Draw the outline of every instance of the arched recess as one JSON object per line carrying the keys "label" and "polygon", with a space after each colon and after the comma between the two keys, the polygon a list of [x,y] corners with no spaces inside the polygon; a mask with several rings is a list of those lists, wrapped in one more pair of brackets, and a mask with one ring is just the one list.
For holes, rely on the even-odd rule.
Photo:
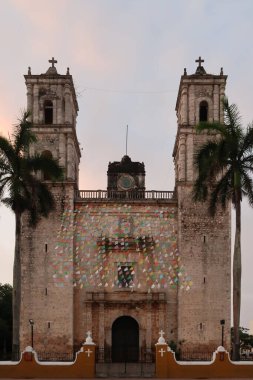
{"label": "arched recess", "polygon": [[[42,152],[41,155],[41,156],[51,159],[53,158],[53,156],[51,152],[52,151],[46,150]],[[44,173],[43,176],[43,180],[51,180],[51,178],[49,174],[48,173]]]}
{"label": "arched recess", "polygon": [[139,358],[139,325],[137,321],[133,318],[129,316],[121,316],[114,321],[112,325],[112,362],[138,362]]}
{"label": "arched recess", "polygon": [[199,121],[202,122],[207,122],[208,120],[208,105],[207,101],[204,100],[200,102],[199,107]]}
{"label": "arched recess", "polygon": [[53,124],[53,104],[51,100],[46,100],[44,103],[44,120],[45,124]]}
{"label": "arched recess", "polygon": [[[212,99],[209,98],[205,96],[198,99],[197,103],[196,101],[195,116],[195,123],[197,124],[201,121],[205,121],[212,122],[213,120],[213,104]],[[207,117],[207,120],[200,120],[200,110],[204,113],[204,111]],[[205,112],[204,110],[205,108]]]}

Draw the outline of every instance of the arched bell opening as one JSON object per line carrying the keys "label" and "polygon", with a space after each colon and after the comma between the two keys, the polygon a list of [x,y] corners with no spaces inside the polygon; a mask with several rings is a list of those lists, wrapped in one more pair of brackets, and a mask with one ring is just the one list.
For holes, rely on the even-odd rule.
{"label": "arched bell opening", "polygon": [[206,101],[202,101],[199,106],[199,121],[202,122],[207,122],[208,120],[208,103]]}
{"label": "arched bell opening", "polygon": [[53,105],[52,101],[48,100],[47,99],[44,103],[44,120],[45,124],[53,124]]}

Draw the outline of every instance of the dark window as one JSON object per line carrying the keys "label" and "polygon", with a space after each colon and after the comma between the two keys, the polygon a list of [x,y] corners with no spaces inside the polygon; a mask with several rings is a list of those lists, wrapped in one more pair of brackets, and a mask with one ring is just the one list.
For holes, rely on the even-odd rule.
{"label": "dark window", "polygon": [[53,105],[52,101],[48,101],[50,100],[46,101],[45,100],[44,107],[44,118],[45,124],[52,124],[53,122]]}
{"label": "dark window", "polygon": [[125,288],[134,286],[133,285],[134,273],[134,269],[132,265],[129,263],[125,263],[127,264],[117,264],[118,278],[118,286],[121,288]]}
{"label": "dark window", "polygon": [[208,121],[208,103],[206,101],[202,101],[200,104],[199,109],[199,121],[203,121],[202,122]]}
{"label": "dark window", "polygon": [[[45,151],[41,153],[43,154],[40,154],[44,157],[51,159],[53,158],[52,153],[48,150]],[[47,180],[51,180],[51,178],[49,174],[48,173],[44,173],[43,179],[46,181]],[[45,250],[47,253],[47,244],[45,244]]]}

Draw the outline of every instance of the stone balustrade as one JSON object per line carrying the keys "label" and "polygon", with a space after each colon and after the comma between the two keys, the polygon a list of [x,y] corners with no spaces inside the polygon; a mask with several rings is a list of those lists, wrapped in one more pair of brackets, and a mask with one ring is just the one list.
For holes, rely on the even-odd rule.
{"label": "stone balustrade", "polygon": [[159,191],[153,190],[147,191],[141,190],[131,191],[99,190],[77,190],[75,194],[75,198],[78,202],[78,200],[96,201],[103,200],[101,201],[108,200],[113,200],[111,201],[120,200],[130,200],[153,201],[151,200],[160,201],[175,201],[175,193],[172,191]]}

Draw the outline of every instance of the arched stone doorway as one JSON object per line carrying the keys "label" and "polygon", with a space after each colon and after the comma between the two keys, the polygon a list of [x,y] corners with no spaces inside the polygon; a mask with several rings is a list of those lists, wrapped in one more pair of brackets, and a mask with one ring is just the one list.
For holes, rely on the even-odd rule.
{"label": "arched stone doorway", "polygon": [[139,326],[136,320],[129,316],[124,316],[117,318],[114,322],[112,326],[112,362],[137,362],[139,359]]}

